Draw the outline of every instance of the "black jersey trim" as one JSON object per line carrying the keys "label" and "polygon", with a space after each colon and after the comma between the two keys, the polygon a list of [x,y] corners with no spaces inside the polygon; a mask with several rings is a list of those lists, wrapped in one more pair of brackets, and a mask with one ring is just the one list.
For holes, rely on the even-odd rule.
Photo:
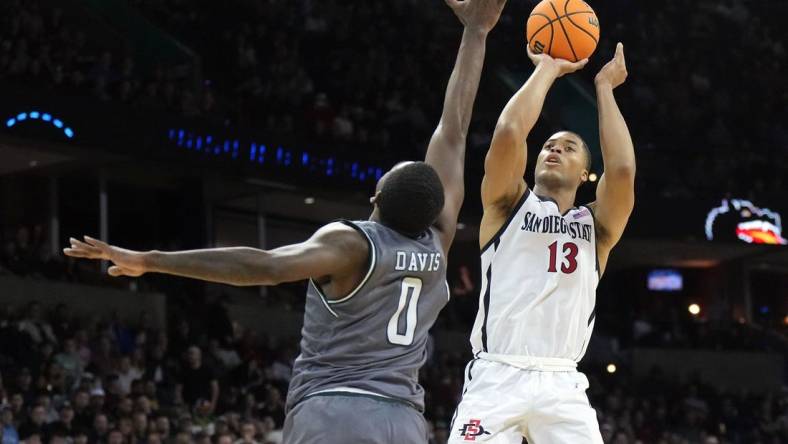
{"label": "black jersey trim", "polygon": [[476,362],[479,358],[475,358],[470,362],[468,370],[468,379],[470,382],[473,378],[472,374],[472,370]]}
{"label": "black jersey trim", "polygon": [[601,279],[601,271],[598,252],[598,240],[599,238],[597,230],[597,221],[593,209],[588,205],[583,205],[582,207],[586,208],[591,214],[594,224],[594,241],[595,239],[594,245],[596,270],[598,275],[598,279]]}
{"label": "black jersey trim", "polygon": [[[487,327],[489,311],[491,289],[492,271],[492,260],[488,267],[486,274],[487,284],[483,298],[484,317],[481,330],[482,348],[484,352],[488,352],[487,339]],[[494,242],[496,249],[498,245],[499,239]]]}
{"label": "black jersey trim", "polygon": [[368,243],[369,247],[368,270],[363,280],[346,296],[340,299],[335,300],[327,299],[327,303],[331,305],[337,305],[348,301],[360,291],[368,281],[375,269],[377,257],[375,245],[368,233],[355,223],[347,220],[340,220],[339,222],[353,228],[362,234]]}
{"label": "black jersey trim", "polygon": [[300,403],[312,398],[320,396],[349,397],[359,397],[366,398],[398,405],[403,405],[414,409],[423,413],[423,410],[414,403],[408,400],[379,395],[364,393],[350,392],[339,390],[335,391],[329,391],[311,394],[305,396],[295,404]]}
{"label": "black jersey trim", "polygon": [[472,379],[472,369],[476,362],[480,358],[476,357],[472,359],[467,366],[466,374],[467,372],[467,381],[465,381],[465,386],[461,395],[461,398],[456,407],[454,413],[450,422],[450,426],[449,431],[453,430],[455,422],[459,412],[459,407],[462,403],[462,400],[468,390],[468,384]]}
{"label": "black jersey trim", "polygon": [[557,208],[559,213],[563,217],[567,215],[570,211],[578,209],[578,207],[574,207],[574,206],[568,209],[562,213],[560,212],[560,208],[557,201],[551,197],[547,196],[542,196],[534,193],[537,198],[541,201],[545,201],[550,202],[556,205]]}
{"label": "black jersey trim", "polygon": [[[592,335],[588,334],[583,343],[580,350],[579,354],[573,360],[579,363],[579,360],[584,356],[588,346],[590,345],[591,336]],[[591,324],[595,321],[596,313],[596,306],[595,304],[589,317],[587,325],[586,330],[591,327]]]}
{"label": "black jersey trim", "polygon": [[529,196],[531,192],[529,188],[527,188],[523,195],[515,206],[512,210],[507,219],[503,225],[496,233],[481,249],[482,255],[493,243],[497,242],[506,230]]}

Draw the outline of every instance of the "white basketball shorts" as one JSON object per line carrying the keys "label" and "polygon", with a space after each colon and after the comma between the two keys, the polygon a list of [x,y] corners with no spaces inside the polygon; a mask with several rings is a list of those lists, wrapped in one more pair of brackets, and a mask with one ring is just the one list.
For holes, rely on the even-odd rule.
{"label": "white basketball shorts", "polygon": [[603,444],[595,411],[590,405],[585,392],[589,385],[585,375],[575,370],[565,371],[551,371],[527,370],[503,363],[480,359],[475,359],[469,363],[466,369],[463,395],[455,413],[450,432],[449,444],[476,442],[500,444],[521,444],[524,437],[529,444]]}

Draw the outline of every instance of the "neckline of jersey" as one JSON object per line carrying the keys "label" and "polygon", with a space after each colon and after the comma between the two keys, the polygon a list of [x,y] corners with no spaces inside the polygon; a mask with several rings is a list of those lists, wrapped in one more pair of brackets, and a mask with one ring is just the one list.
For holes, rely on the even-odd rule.
{"label": "neckline of jersey", "polygon": [[[542,196],[535,193],[533,194],[541,201],[547,201],[552,203],[555,204],[560,214],[560,207],[555,199],[552,198],[547,196]],[[563,213],[562,212],[561,216],[564,217],[572,211],[578,209],[578,207],[574,206],[573,207],[568,209]]]}

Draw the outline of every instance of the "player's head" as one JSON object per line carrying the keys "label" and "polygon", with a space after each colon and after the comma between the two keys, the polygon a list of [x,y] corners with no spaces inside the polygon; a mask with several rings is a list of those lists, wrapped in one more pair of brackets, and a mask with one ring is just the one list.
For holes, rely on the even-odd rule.
{"label": "player's head", "polygon": [[396,165],[379,180],[376,189],[376,193],[371,202],[376,206],[382,223],[403,234],[414,236],[426,231],[436,220],[443,208],[444,202],[444,190],[437,172],[429,165],[423,162],[402,162]]}
{"label": "player's head", "polygon": [[571,187],[576,188],[587,181],[592,159],[590,151],[584,140],[578,134],[568,131],[561,131],[551,136],[545,143],[537,158],[535,177],[536,184],[549,188],[562,188]]}

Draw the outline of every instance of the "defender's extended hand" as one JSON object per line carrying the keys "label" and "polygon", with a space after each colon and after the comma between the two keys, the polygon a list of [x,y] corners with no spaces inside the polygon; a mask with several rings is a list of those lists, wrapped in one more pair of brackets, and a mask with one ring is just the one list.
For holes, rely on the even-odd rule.
{"label": "defender's extended hand", "polygon": [[571,62],[567,60],[554,58],[546,54],[534,54],[528,44],[527,49],[528,55],[536,67],[542,66],[554,70],[556,78],[559,78],[566,74],[572,73],[581,69],[588,63],[588,58],[575,62]]}
{"label": "defender's extended hand", "polygon": [[70,238],[71,247],[63,250],[64,254],[71,257],[99,260],[109,260],[114,264],[109,268],[108,273],[113,277],[124,276],[137,277],[147,272],[144,259],[144,253],[136,251],[128,250],[112,246],[100,240],[94,239],[88,236],[84,236],[84,242],[74,238]]}
{"label": "defender's extended hand", "polygon": [[619,42],[616,47],[614,58],[605,65],[595,77],[595,83],[599,86],[609,86],[614,89],[625,82],[628,74],[625,60],[623,44]]}
{"label": "defender's extended hand", "polygon": [[495,26],[499,19],[507,0],[445,0],[466,28],[474,29],[479,31],[488,32]]}

